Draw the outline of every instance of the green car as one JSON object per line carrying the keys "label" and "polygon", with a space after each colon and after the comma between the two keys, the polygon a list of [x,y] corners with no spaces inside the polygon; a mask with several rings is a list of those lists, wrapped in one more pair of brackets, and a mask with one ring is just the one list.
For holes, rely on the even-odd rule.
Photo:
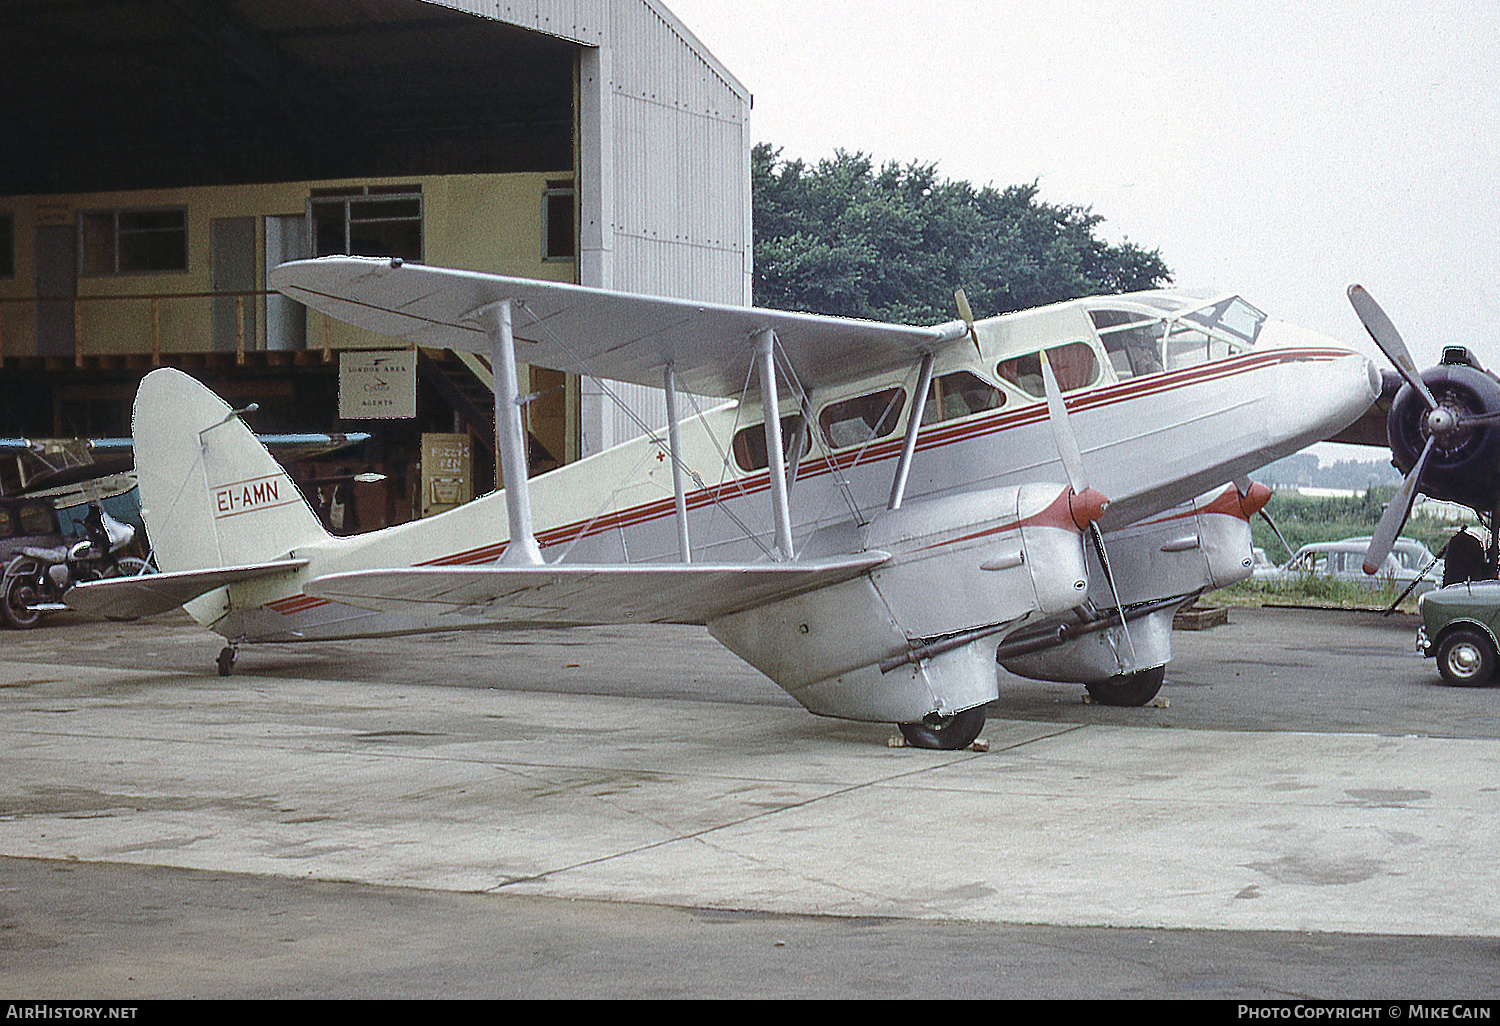
{"label": "green car", "polygon": [[1419,608],[1423,621],[1417,635],[1417,650],[1426,657],[1436,657],[1441,675],[1447,684],[1461,686],[1483,686],[1493,682],[1500,650],[1500,581],[1479,581],[1452,585],[1431,591],[1420,597]]}

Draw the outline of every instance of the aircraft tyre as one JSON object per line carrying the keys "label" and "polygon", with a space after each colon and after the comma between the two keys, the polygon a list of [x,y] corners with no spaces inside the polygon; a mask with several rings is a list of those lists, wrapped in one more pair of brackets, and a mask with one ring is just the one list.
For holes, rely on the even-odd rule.
{"label": "aircraft tyre", "polygon": [[983,729],[986,719],[986,707],[978,706],[950,716],[930,715],[921,722],[898,724],[899,728],[910,746],[934,750],[960,750],[971,745]]}
{"label": "aircraft tyre", "polygon": [[1439,644],[1437,652],[1438,668],[1443,679],[1448,685],[1477,687],[1491,683],[1494,677],[1497,660],[1495,649],[1489,638],[1477,631],[1459,628],[1448,633]]}
{"label": "aircraft tyre", "polygon": [[28,607],[37,600],[31,580],[41,570],[36,562],[29,559],[18,559],[10,564],[0,582],[0,617],[9,628],[28,629],[36,626],[43,614]]}
{"label": "aircraft tyre", "polygon": [[1087,690],[1096,704],[1120,707],[1137,707],[1146,705],[1156,696],[1164,681],[1165,665],[1111,678],[1105,681],[1085,684]]}
{"label": "aircraft tyre", "polygon": [[216,660],[218,675],[222,677],[229,677],[237,660],[237,650],[231,646],[226,646],[221,651]]}

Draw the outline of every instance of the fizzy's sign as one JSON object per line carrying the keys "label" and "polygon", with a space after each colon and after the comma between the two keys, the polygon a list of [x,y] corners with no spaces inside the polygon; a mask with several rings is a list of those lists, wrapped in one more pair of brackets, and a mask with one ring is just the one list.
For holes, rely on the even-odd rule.
{"label": "fizzy's sign", "polygon": [[266,477],[218,486],[210,493],[215,520],[244,513],[286,505],[298,500],[298,494],[292,482],[284,475],[274,475]]}

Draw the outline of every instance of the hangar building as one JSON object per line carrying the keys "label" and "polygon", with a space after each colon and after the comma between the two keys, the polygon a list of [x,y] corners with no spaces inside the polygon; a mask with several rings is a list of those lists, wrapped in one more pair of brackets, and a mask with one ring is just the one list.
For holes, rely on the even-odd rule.
{"label": "hangar building", "polygon": [[[325,254],[389,255],[440,265],[724,303],[749,302],[751,273],[749,93],[658,0],[14,0],[0,14],[0,60],[6,96],[0,114],[0,437],[128,436],[135,385],[154,366],[181,367],[236,404],[259,403],[249,422],[259,433],[367,431],[374,437],[351,458],[295,465],[298,480],[376,472],[387,480],[352,486],[363,530],[422,513],[419,474],[423,436],[440,433],[472,440],[472,493],[493,486],[493,417],[487,365],[472,356],[425,350],[414,354],[417,415],[413,420],[339,420],[340,367],[348,354],[402,345],[348,328],[265,290],[267,270],[286,259]],[[610,446],[637,431],[591,379],[533,368],[527,417],[534,473]],[[609,385],[648,419],[665,420],[651,389]]]}

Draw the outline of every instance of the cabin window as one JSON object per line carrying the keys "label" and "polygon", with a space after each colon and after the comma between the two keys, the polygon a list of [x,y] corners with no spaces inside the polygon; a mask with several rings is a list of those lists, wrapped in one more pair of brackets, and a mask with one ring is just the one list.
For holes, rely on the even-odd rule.
{"label": "cabin window", "polygon": [[544,195],[543,224],[544,257],[548,261],[570,261],[575,259],[575,190],[573,182],[568,180],[547,181]]}
{"label": "cabin window", "polygon": [[[732,449],[736,463],[743,472],[750,472],[765,469],[769,466],[765,425],[759,424],[739,431],[734,437]],[[781,425],[785,461],[789,463],[806,455],[811,446],[811,440],[805,428],[805,420],[799,413],[782,418]],[[793,454],[796,450],[800,438],[800,450],[795,458]]]}
{"label": "cabin window", "polygon": [[968,371],[958,371],[933,379],[922,419],[923,426],[962,418],[1003,407],[1007,397],[999,389]]}
{"label": "cabin window", "polygon": [[19,512],[20,532],[21,536],[34,536],[51,534],[56,531],[54,516],[50,510],[40,505],[29,504],[22,506]]}
{"label": "cabin window", "polygon": [[362,186],[312,190],[308,205],[309,231],[314,241],[315,256],[346,255],[400,258],[414,262],[422,261],[423,205],[420,184],[391,186]]}
{"label": "cabin window", "polygon": [[864,444],[874,438],[886,437],[894,432],[904,407],[907,396],[906,389],[894,387],[831,404],[822,411],[818,422],[823,436],[832,449]]}
{"label": "cabin window", "polygon": [[4,508],[0,508],[0,538],[7,538],[12,537],[16,534],[13,518],[10,510]]}
{"label": "cabin window", "polygon": [[[1099,374],[1098,363],[1092,348],[1082,341],[1047,349],[1048,358],[1062,391],[1069,392],[1094,384]],[[1045,393],[1039,352],[1002,361],[997,367],[997,374],[1034,397],[1044,397]]]}
{"label": "cabin window", "polygon": [[1113,310],[1092,310],[1090,314],[1117,378],[1121,380],[1162,371],[1164,367],[1161,354],[1161,340],[1163,332],[1163,321],[1153,315]]}
{"label": "cabin window", "polygon": [[84,212],[79,216],[80,258],[80,273],[85,276],[106,276],[158,272],[183,271],[188,270],[186,211],[182,207],[139,210],[113,210]]}
{"label": "cabin window", "polygon": [[6,213],[0,213],[0,278],[6,278],[13,277],[15,272],[14,253],[14,224],[13,217]]}

